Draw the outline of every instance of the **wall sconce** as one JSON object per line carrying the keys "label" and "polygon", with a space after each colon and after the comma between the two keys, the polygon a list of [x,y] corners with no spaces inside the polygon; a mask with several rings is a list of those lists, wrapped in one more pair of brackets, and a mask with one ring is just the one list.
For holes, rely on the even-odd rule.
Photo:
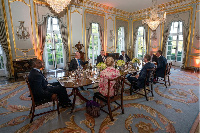
{"label": "wall sconce", "polygon": [[197,32],[196,30],[195,38],[198,40],[200,40],[199,29]]}
{"label": "wall sconce", "polygon": [[20,22],[20,26],[18,27],[16,27],[16,31],[17,31],[16,35],[20,41],[22,38],[24,40],[29,38],[30,36],[29,32],[27,31],[29,30],[28,27],[24,27],[24,21],[18,21]]}
{"label": "wall sconce", "polygon": [[113,31],[114,30],[110,30],[110,41],[114,41],[113,40],[115,37]]}

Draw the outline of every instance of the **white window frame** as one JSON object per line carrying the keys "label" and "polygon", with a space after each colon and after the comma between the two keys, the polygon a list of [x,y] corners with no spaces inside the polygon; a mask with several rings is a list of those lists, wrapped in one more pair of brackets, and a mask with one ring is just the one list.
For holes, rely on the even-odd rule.
{"label": "white window frame", "polygon": [[[60,31],[59,23],[55,24],[53,24],[53,19],[57,19],[57,22],[59,22],[58,18],[53,17],[49,17],[48,20],[47,26],[49,26],[49,18],[50,20],[50,27],[47,27],[47,34],[50,34],[51,36],[51,42],[53,43],[52,45],[52,49],[56,49],[56,45],[54,40],[55,40],[54,36],[56,35],[54,34],[61,34]],[[49,65],[48,62],[48,53],[50,52],[46,52],[45,56],[46,60],[46,67],[48,70],[51,69],[64,68],[64,57],[61,58],[63,58],[63,62],[59,64],[57,64],[56,54],[56,50],[53,50],[52,52],[52,56],[55,56],[51,58],[54,58],[55,62],[53,62],[53,65]],[[55,25],[59,26],[58,27],[58,30],[54,30],[53,27]],[[62,50],[64,56],[64,51],[63,46],[62,44]],[[47,49],[47,47],[45,44],[45,49]]]}
{"label": "white window frame", "polygon": [[142,25],[141,27],[143,28],[143,35],[139,35],[139,30],[140,26],[138,29],[137,37],[136,42],[135,53],[135,57],[140,59],[141,61],[142,59],[138,57],[138,49],[139,43],[138,45],[139,41],[139,37],[141,39],[142,37],[143,41],[143,49],[142,53],[143,57],[141,58],[143,58],[145,53],[147,52],[146,49],[144,49],[146,46],[145,33],[145,29]]}
{"label": "white window frame", "polygon": [[[118,46],[118,50],[119,54],[122,50],[125,50],[125,32],[124,27],[119,27],[118,32],[118,39],[117,42]],[[121,29],[122,34],[120,36],[119,34],[119,30]],[[120,42],[118,40],[121,40],[120,48],[119,45]]]}
{"label": "white window frame", "polygon": [[[179,66],[182,64],[184,52],[183,54],[184,50],[183,49],[183,44],[182,46],[182,50],[181,61],[177,61],[178,44],[179,42],[180,41],[184,42],[182,41],[184,40],[178,40],[180,39],[179,36],[180,35],[184,36],[183,35],[183,28],[181,29],[179,28],[183,27],[183,22],[179,21],[174,21],[176,22],[172,22],[171,27],[177,22],[178,22],[178,26],[177,31],[176,33],[171,33],[169,35],[170,37],[171,35],[173,39],[173,36],[177,36],[177,39],[175,40],[171,39],[173,40],[169,40],[169,37],[168,38],[166,46],[167,46],[166,51],[167,49],[166,56],[167,58],[168,54],[167,56],[168,50],[168,42],[171,41],[176,41],[176,47],[175,60],[168,60],[168,62],[172,62],[174,65]],[[182,27],[181,25],[182,23]],[[169,31],[171,32],[171,30]]]}
{"label": "white window frame", "polygon": [[[98,47],[97,56],[100,55],[101,48],[100,39],[99,29],[99,24],[97,23],[91,23],[93,24],[91,25],[96,24],[98,25],[98,30],[97,28],[98,32],[96,33],[91,33],[91,38],[93,39],[89,41],[92,41],[92,47],[94,48],[94,36],[97,36],[98,40]],[[92,57],[91,61],[92,65],[95,65],[96,63],[94,57],[94,50],[93,48],[92,51]],[[89,59],[90,57],[90,55],[91,53],[89,49],[88,54]],[[92,28],[93,30],[93,25]]]}

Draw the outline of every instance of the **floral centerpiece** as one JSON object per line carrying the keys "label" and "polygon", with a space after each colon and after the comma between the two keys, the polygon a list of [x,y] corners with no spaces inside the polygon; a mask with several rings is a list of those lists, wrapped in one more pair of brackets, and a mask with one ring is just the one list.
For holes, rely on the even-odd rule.
{"label": "floral centerpiece", "polygon": [[97,64],[97,68],[101,70],[107,69],[105,68],[107,67],[105,63],[101,62]]}
{"label": "floral centerpiece", "polygon": [[140,60],[137,58],[133,58],[132,61],[132,63],[136,63],[140,64]]}
{"label": "floral centerpiece", "polygon": [[140,66],[140,60],[137,58],[133,58],[132,60],[133,66],[135,69],[139,69],[140,68],[136,65],[139,64]]}
{"label": "floral centerpiece", "polygon": [[125,65],[125,64],[124,60],[118,60],[117,62],[117,66],[121,66]]}

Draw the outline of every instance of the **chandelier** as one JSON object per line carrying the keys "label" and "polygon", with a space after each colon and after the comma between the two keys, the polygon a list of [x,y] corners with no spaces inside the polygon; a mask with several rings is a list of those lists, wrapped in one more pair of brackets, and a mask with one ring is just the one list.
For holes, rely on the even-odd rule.
{"label": "chandelier", "polygon": [[64,10],[66,6],[70,3],[71,0],[46,0],[46,1],[50,6],[56,13],[59,13]]}
{"label": "chandelier", "polygon": [[24,21],[18,21],[20,22],[20,26],[16,28],[17,34],[16,32],[16,36],[17,36],[19,40],[22,39],[24,40],[29,38],[30,36],[29,32],[28,31],[28,27],[24,27]]}
{"label": "chandelier", "polygon": [[156,30],[159,25],[160,24],[165,22],[166,20],[166,12],[161,15],[161,17],[158,16],[158,10],[156,5],[157,1],[156,0],[152,0],[153,6],[152,10],[150,12],[150,18],[143,20],[142,21],[143,25],[144,24],[146,23],[149,27],[150,29],[154,31],[155,30]]}

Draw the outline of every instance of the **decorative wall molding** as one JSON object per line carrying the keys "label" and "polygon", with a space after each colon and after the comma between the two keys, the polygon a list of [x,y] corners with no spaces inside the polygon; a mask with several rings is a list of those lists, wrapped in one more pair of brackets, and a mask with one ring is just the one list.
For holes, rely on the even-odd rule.
{"label": "decorative wall molding", "polygon": [[[192,36],[193,34],[192,41],[192,48],[196,50],[200,50],[200,45],[199,47],[200,42],[199,38],[200,40],[200,31],[199,27],[200,29],[199,21],[200,23],[198,16],[200,16],[200,4],[197,4],[195,10],[196,10],[195,15],[194,24],[193,31]],[[198,45],[195,45],[196,44]]]}

